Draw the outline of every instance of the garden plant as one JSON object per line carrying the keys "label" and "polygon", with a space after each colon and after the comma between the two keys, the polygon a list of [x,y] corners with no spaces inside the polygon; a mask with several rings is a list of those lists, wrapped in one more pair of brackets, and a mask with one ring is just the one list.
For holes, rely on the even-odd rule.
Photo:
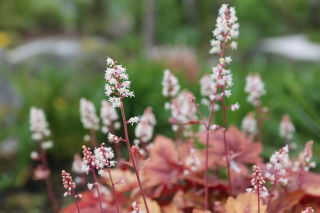
{"label": "garden plant", "polygon": [[[135,83],[130,81],[125,67],[122,63],[107,57],[105,76],[105,90],[106,99],[101,101],[100,116],[97,115],[95,104],[79,96],[81,121],[88,133],[84,137],[85,144],[78,145],[83,148],[82,156],[76,153],[72,168],[64,168],[61,173],[63,186],[65,190],[64,197],[71,196],[74,202],[60,209],[55,197],[53,187],[50,180],[51,172],[46,159],[46,150],[55,144],[46,139],[51,135],[44,111],[33,107],[30,112],[30,127],[33,139],[39,142],[40,152],[31,152],[31,158],[40,164],[34,169],[34,179],[45,181],[54,212],[91,212],[112,213],[116,212],[147,213],[180,213],[184,212],[201,213],[287,213],[302,212],[307,213],[320,211],[320,175],[309,170],[316,166],[312,159],[312,151],[313,141],[308,141],[298,155],[293,155],[291,151],[297,149],[292,139],[295,129],[289,115],[285,114],[279,124],[279,135],[283,137],[282,148],[274,151],[269,160],[265,162],[260,155],[262,151],[263,125],[270,113],[261,101],[261,96],[268,94],[260,74],[250,73],[245,80],[246,84],[242,91],[248,94],[247,100],[252,106],[252,110],[243,118],[241,128],[227,124],[227,117],[232,115],[233,111],[241,110],[239,102],[231,103],[228,99],[232,94],[233,78],[231,70],[232,66],[231,52],[237,50],[237,39],[239,35],[239,25],[235,9],[224,3],[219,9],[209,53],[219,56],[218,63],[200,79],[201,100],[197,100],[193,94],[186,89],[182,89],[177,78],[167,68],[164,72],[162,82],[154,82],[155,85],[162,85],[162,94],[168,101],[162,105],[170,112],[169,121],[175,134],[173,138],[153,134],[156,124],[157,112],[152,110],[152,101],[142,114],[126,119],[126,110],[131,109],[127,99],[136,97],[130,86]],[[99,142],[95,134],[101,131],[106,140]],[[134,128],[134,140],[130,141],[133,136],[129,136],[129,128]],[[221,114],[223,119],[220,124],[216,118]]]}

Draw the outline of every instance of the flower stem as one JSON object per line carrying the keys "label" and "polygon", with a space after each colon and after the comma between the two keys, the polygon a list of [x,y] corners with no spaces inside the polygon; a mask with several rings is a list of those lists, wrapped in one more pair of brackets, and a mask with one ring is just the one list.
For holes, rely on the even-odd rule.
{"label": "flower stem", "polygon": [[76,205],[77,207],[78,213],[80,213],[80,210],[78,202],[77,197],[75,194],[74,190],[72,188],[72,194],[75,200]]}
{"label": "flower stem", "polygon": [[94,183],[97,193],[100,206],[101,210],[102,213],[103,213],[102,201],[101,200],[99,189],[96,176],[95,171],[94,169],[91,169],[94,179]]}
{"label": "flower stem", "polygon": [[232,194],[232,182],[231,178],[230,165],[229,150],[226,137],[226,110],[225,101],[224,90],[224,86],[222,86],[222,91],[223,95],[222,96],[223,114],[223,134],[224,142],[225,154],[227,167],[228,181],[230,193],[231,196]]}
{"label": "flower stem", "polygon": [[119,208],[116,194],[113,180],[111,174],[109,166],[107,166],[107,170],[109,174],[109,177],[111,182],[113,195],[117,210],[117,213],[121,212],[119,210]]}
{"label": "flower stem", "polygon": [[132,161],[135,172],[139,186],[143,199],[146,209],[147,213],[149,213],[149,211],[145,196],[140,179],[138,170],[137,170],[134,156],[133,156],[130,145],[129,140],[127,128],[127,123],[124,111],[123,102],[121,97],[120,100],[120,105],[123,121],[123,122],[125,133],[127,148],[128,148],[130,157]]}
{"label": "flower stem", "polygon": [[[59,212],[58,211],[58,207],[56,199],[54,193],[52,185],[50,179],[50,173],[45,179],[46,186],[51,203],[53,207],[55,213]],[[44,170],[49,170],[46,155],[46,151],[42,146],[43,142],[41,141],[40,141],[41,159],[42,165]]]}

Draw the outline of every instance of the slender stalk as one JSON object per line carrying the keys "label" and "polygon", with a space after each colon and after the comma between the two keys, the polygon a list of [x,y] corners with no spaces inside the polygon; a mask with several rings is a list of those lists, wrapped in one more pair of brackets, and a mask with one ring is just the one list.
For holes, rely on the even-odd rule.
{"label": "slender stalk", "polygon": [[94,178],[94,183],[97,193],[100,206],[101,210],[102,213],[103,213],[102,201],[101,200],[99,188],[97,182],[96,174],[95,173],[94,169],[91,168],[92,173]]}
{"label": "slender stalk", "polygon": [[[258,213],[260,213],[260,187],[258,187],[258,189],[257,189],[257,196],[258,196]],[[260,183],[257,183],[257,185]],[[258,181],[257,181],[258,182]]]}
{"label": "slender stalk", "polygon": [[80,210],[77,198],[73,189],[72,190],[72,194],[75,200],[76,205],[77,207],[78,213],[80,213]]}
{"label": "slender stalk", "polygon": [[143,199],[146,209],[147,213],[149,213],[149,211],[145,196],[140,179],[138,169],[137,171],[135,159],[132,153],[129,141],[128,133],[127,128],[127,123],[124,111],[123,102],[121,97],[120,100],[121,105],[120,105],[123,121],[123,122],[125,133],[127,148],[128,148],[130,157],[133,163],[133,165],[137,179],[139,186]]}
{"label": "slender stalk", "polygon": [[231,174],[230,169],[230,165],[229,150],[226,137],[226,112],[225,99],[224,92],[224,88],[222,85],[222,90],[223,96],[222,96],[223,114],[223,134],[224,142],[225,154],[227,167],[228,181],[230,193],[231,196],[233,191],[232,187]]}
{"label": "slender stalk", "polygon": [[109,166],[107,166],[107,170],[109,174],[109,176],[111,183],[112,187],[112,191],[113,195],[117,210],[118,213],[120,213],[118,203],[116,194],[113,180],[111,174]]}
{"label": "slender stalk", "polygon": [[[46,186],[51,203],[53,207],[55,213],[59,212],[58,211],[58,207],[56,199],[54,193],[52,185],[50,179],[50,175],[48,175],[45,179]],[[41,158],[41,162],[44,170],[49,170],[47,160],[46,154],[46,150],[42,147],[43,143],[44,142],[40,141]]]}

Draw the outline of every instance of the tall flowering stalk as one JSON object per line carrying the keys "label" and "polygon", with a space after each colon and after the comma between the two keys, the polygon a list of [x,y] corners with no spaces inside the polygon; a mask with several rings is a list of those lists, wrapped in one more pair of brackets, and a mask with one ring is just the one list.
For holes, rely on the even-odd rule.
{"label": "tall flowering stalk", "polygon": [[96,162],[95,157],[92,152],[91,149],[85,146],[82,146],[83,150],[83,156],[82,167],[82,171],[87,174],[89,174],[90,171],[92,174],[94,179],[94,183],[92,184],[88,183],[88,187],[90,191],[92,187],[95,186],[97,193],[98,198],[101,210],[102,213],[103,213],[103,209],[102,204],[100,193],[97,180],[96,175],[95,169],[99,169],[99,166],[96,165]]}
{"label": "tall flowering stalk", "polygon": [[93,103],[88,100],[84,98],[81,98],[80,101],[80,113],[81,121],[85,129],[88,129],[90,132],[90,139],[92,147],[96,147],[97,145],[97,141],[95,133],[95,131],[99,129],[99,119],[96,114],[96,109]]}
{"label": "tall flowering stalk", "polygon": [[[219,14],[217,19],[216,28],[213,32],[214,39],[210,41],[212,47],[210,53],[219,55],[219,61],[218,65],[212,68],[212,75],[206,75],[200,80],[201,88],[201,94],[205,97],[202,102],[209,106],[210,111],[210,115],[208,120],[204,117],[199,109],[199,105],[195,103],[195,99],[192,94],[183,96],[181,99],[184,104],[176,104],[179,96],[175,97],[180,87],[177,80],[169,71],[165,71],[162,83],[164,96],[170,96],[172,100],[172,104],[166,104],[166,107],[170,109],[172,114],[171,123],[172,122],[172,118],[178,121],[181,120],[179,125],[198,124],[202,124],[206,130],[206,136],[205,185],[205,210],[209,208],[208,176],[209,172],[208,164],[209,152],[209,137],[212,126],[216,127],[217,125],[212,125],[215,110],[218,109],[217,102],[218,100],[222,102],[223,115],[224,145],[230,194],[232,194],[232,185],[230,169],[230,155],[227,142],[226,133],[226,111],[229,110],[234,111],[238,109],[240,104],[236,103],[226,107],[225,98],[231,96],[232,76],[231,71],[225,67],[232,62],[231,56],[225,56],[226,48],[237,49],[237,43],[233,40],[237,38],[239,33],[239,26],[234,8],[230,7],[226,4],[223,4],[219,10]],[[200,116],[201,120],[197,119],[196,113]],[[177,127],[173,126],[173,128],[176,132]]]}
{"label": "tall flowering stalk", "polygon": [[139,117],[135,117],[131,118],[127,121],[125,115],[123,103],[123,98],[134,97],[133,91],[130,91],[130,83],[129,78],[126,72],[126,69],[110,58],[107,58],[107,65],[108,67],[105,74],[105,78],[107,83],[105,85],[105,93],[113,107],[117,108],[120,107],[122,115],[125,134],[125,140],[129,153],[135,172],[139,186],[147,212],[149,213],[149,211],[145,196],[140,179],[139,172],[137,168],[136,161],[132,152],[129,140],[127,125],[129,124],[133,125],[135,123],[139,122]]}
{"label": "tall flowering stalk", "polygon": [[74,190],[76,187],[75,183],[72,178],[70,174],[71,173],[68,173],[64,170],[63,169],[61,174],[62,176],[62,180],[64,188],[68,190],[64,193],[64,195],[65,197],[69,195],[72,195],[75,201],[77,207],[78,213],[80,213],[80,210],[78,202],[78,198],[81,198],[81,194],[76,194]]}
{"label": "tall flowering stalk", "polygon": [[112,160],[114,158],[114,154],[111,148],[103,146],[106,144],[102,143],[98,149],[97,147],[94,151],[96,167],[99,169],[99,172],[98,172],[100,176],[104,176],[104,172],[102,168],[107,167],[107,172],[108,172],[112,187],[112,191],[117,210],[118,213],[120,212],[117,198],[115,190],[115,185],[113,181],[110,169],[110,167],[116,166],[115,165],[116,162]]}
{"label": "tall flowering stalk", "polygon": [[46,150],[52,147],[52,141],[44,141],[45,137],[50,136],[51,133],[48,127],[48,122],[47,122],[45,114],[42,109],[37,108],[33,107],[30,110],[30,130],[32,133],[32,139],[38,141],[40,146],[40,155],[35,150],[31,154],[31,158],[34,160],[41,160],[41,167],[40,165],[35,169],[34,174],[34,180],[44,180],[46,184],[47,189],[51,203],[55,212],[58,212],[58,207],[50,178],[50,174],[51,172],[48,166],[47,159],[47,155]]}
{"label": "tall flowering stalk", "polygon": [[[232,186],[230,168],[230,159],[226,135],[226,112],[229,107],[226,107],[225,98],[231,96],[232,77],[231,70],[224,68],[233,61],[230,56],[225,57],[225,51],[229,46],[232,50],[237,48],[237,43],[232,40],[237,38],[239,33],[239,24],[237,23],[237,19],[235,9],[232,7],[228,7],[228,4],[223,4],[219,10],[219,14],[218,16],[215,30],[213,32],[214,39],[210,41],[212,47],[210,51],[211,54],[219,54],[219,64],[215,67],[212,68],[213,73],[211,74],[212,86],[210,87],[215,87],[215,93],[210,95],[211,103],[211,110],[208,122],[206,126],[207,131],[206,140],[206,160],[205,164],[206,168],[205,195],[205,209],[208,210],[208,169],[209,147],[209,132],[214,114],[215,110],[216,101],[221,99],[223,111],[224,147],[227,167],[228,181],[230,193],[232,195]],[[238,102],[229,108],[233,111],[239,108]],[[220,94],[218,93],[220,88]]]}
{"label": "tall flowering stalk", "polygon": [[258,140],[261,141],[262,141],[262,124],[263,120],[262,115],[262,111],[260,97],[266,93],[264,86],[264,84],[259,74],[249,74],[246,79],[245,92],[247,92],[249,94],[247,100],[251,103],[256,107],[257,118],[258,124]]}
{"label": "tall flowering stalk", "polygon": [[253,172],[251,182],[251,186],[252,184],[253,188],[249,188],[248,187],[247,192],[253,192],[257,193],[258,203],[258,213],[260,213],[260,200],[261,198],[265,198],[268,194],[268,192],[265,186],[265,181],[263,176],[262,175],[261,170],[258,166],[254,165],[253,168]]}

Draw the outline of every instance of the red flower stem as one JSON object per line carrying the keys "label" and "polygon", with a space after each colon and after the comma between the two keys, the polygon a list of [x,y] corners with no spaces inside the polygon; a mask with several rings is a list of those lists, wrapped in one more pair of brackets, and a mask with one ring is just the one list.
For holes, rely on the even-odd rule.
{"label": "red flower stem", "polygon": [[258,127],[258,141],[261,142],[262,142],[262,124],[261,109],[259,104],[258,106],[256,106],[257,117]]}
{"label": "red flower stem", "polygon": [[223,95],[222,97],[223,113],[223,134],[224,142],[225,154],[227,166],[228,181],[230,193],[230,195],[234,194],[231,192],[233,191],[232,186],[231,174],[230,169],[230,165],[229,150],[226,137],[226,110],[225,101],[224,90],[224,86],[221,87]]}
{"label": "red flower stem", "polygon": [[72,194],[75,200],[76,205],[77,207],[78,213],[80,213],[80,210],[77,198],[73,189],[72,190]]}
{"label": "red flower stem", "polygon": [[259,182],[260,181],[256,180],[256,184],[258,187],[257,186],[257,191],[258,205],[258,213],[260,213],[260,191]]}
{"label": "red flower stem", "polygon": [[93,175],[94,179],[94,183],[97,193],[100,206],[101,210],[102,213],[103,213],[102,201],[101,200],[100,193],[97,180],[96,176],[95,171],[92,167],[91,170],[91,171]]}
{"label": "red flower stem", "polygon": [[110,170],[109,166],[107,166],[107,170],[109,174],[109,177],[111,182],[113,195],[117,210],[118,213],[120,213],[119,209],[118,202],[116,194],[114,185]]}
{"label": "red flower stem", "polygon": [[[50,178],[50,174],[45,178],[45,180],[46,186],[51,203],[53,207],[55,213],[59,212],[58,211],[58,207],[56,199],[54,193]],[[50,172],[48,166],[46,155],[46,150],[42,147],[44,142],[40,141],[41,159],[43,169],[48,171]]]}
{"label": "red flower stem", "polygon": [[94,129],[90,129],[90,139],[93,150],[96,146],[97,148],[97,141],[95,133],[95,130]]}
{"label": "red flower stem", "polygon": [[148,213],[149,213],[149,211],[145,196],[140,179],[138,169],[137,171],[135,159],[132,153],[129,140],[127,128],[127,123],[124,111],[123,102],[121,97],[120,100],[121,105],[120,105],[123,121],[125,133],[127,148],[128,148],[130,157],[133,163],[133,165],[137,179],[139,185],[140,191],[142,195],[143,199],[147,212]]}

